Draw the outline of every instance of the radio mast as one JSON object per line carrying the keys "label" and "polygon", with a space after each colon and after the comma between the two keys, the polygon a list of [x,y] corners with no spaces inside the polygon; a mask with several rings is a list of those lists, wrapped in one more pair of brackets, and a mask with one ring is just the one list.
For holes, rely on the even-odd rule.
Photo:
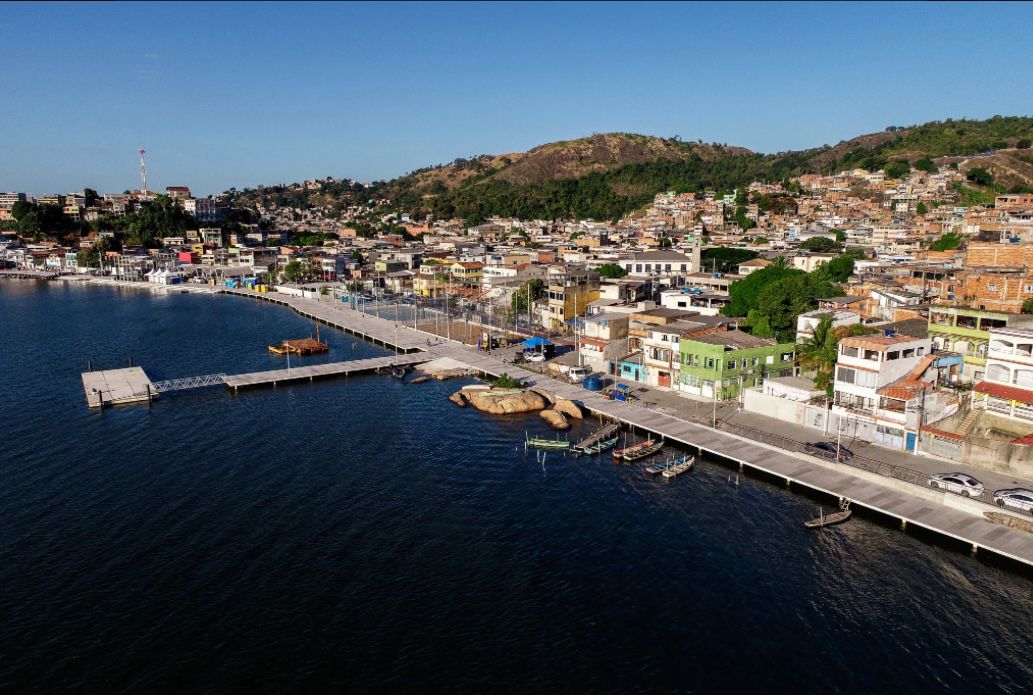
{"label": "radio mast", "polygon": [[145,154],[145,149],[139,147],[138,152],[140,160],[140,172],[142,184],[142,193],[147,193],[147,173],[144,156]]}

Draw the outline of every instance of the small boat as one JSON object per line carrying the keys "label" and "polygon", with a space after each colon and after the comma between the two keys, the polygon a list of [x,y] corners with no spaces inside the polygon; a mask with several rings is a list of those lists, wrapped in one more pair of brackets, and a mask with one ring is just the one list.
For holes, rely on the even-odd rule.
{"label": "small boat", "polygon": [[840,504],[840,511],[825,515],[823,509],[819,509],[820,517],[805,522],[806,528],[822,528],[827,526],[844,522],[850,518],[852,513],[849,507],[849,501]]}
{"label": "small boat", "polygon": [[288,354],[295,355],[307,355],[324,353],[329,351],[329,347],[327,343],[311,338],[303,338],[305,339],[287,340],[283,341],[280,345],[269,345],[267,349],[275,354],[284,355]]}
{"label": "small boat", "polygon": [[649,445],[642,447],[630,452],[626,452],[622,454],[623,461],[631,462],[643,459],[656,453],[662,449],[664,445],[664,441],[656,442],[650,441]]}
{"label": "small boat", "polygon": [[626,454],[632,454],[644,448],[655,445],[655,440],[645,440],[645,441],[627,446],[623,448],[614,450],[612,454],[614,460],[619,462],[619,461],[623,460]]}
{"label": "small boat", "polygon": [[694,468],[695,456],[686,456],[671,462],[661,473],[664,478],[671,479]]}
{"label": "small boat", "polygon": [[615,446],[618,440],[617,436],[613,438],[601,441],[584,448],[580,449],[580,453],[587,455],[594,455],[610,449]]}
{"label": "small boat", "polygon": [[564,450],[568,449],[571,444],[569,440],[549,439],[542,437],[529,437],[525,439],[525,446],[533,448],[547,449]]}
{"label": "small boat", "polygon": [[404,367],[397,367],[392,369],[391,376],[397,379],[404,380],[406,372]]}
{"label": "small boat", "polygon": [[431,377],[427,375],[423,375],[413,379],[408,383],[413,384],[417,384],[424,383],[431,380]]}

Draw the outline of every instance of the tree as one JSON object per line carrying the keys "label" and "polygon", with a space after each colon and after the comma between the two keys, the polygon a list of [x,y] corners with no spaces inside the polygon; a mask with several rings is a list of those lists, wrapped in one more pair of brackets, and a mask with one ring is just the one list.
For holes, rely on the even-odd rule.
{"label": "tree", "polygon": [[885,165],[884,172],[886,177],[892,179],[897,179],[902,178],[910,173],[910,166],[907,162],[901,161],[892,161]]}
{"label": "tree", "polygon": [[800,244],[800,248],[809,251],[825,253],[837,250],[840,248],[838,243],[826,237],[817,236],[811,238]]}
{"label": "tree", "polygon": [[1016,143],[1016,148],[1021,149],[1029,149],[1033,143],[1030,138],[1021,138]]}
{"label": "tree", "polygon": [[993,177],[985,168],[977,167],[969,170],[966,175],[967,180],[978,185],[989,186],[993,184]]}
{"label": "tree", "polygon": [[961,246],[963,239],[960,234],[950,232],[943,235],[935,242],[931,245],[930,249],[933,251],[944,251],[957,249]]}
{"label": "tree", "polygon": [[753,272],[742,279],[732,283],[729,288],[729,303],[721,309],[721,313],[726,316],[743,317],[747,316],[751,310],[757,308],[761,291],[769,284],[794,275],[804,275],[803,271],[795,270],[787,268],[784,263],[780,266],[777,261],[773,264],[761,270]]}
{"label": "tree", "polygon": [[11,212],[14,219],[20,222],[25,215],[36,210],[36,206],[32,203],[18,200],[12,207]]}
{"label": "tree", "polygon": [[290,283],[297,283],[303,276],[303,265],[297,260],[290,260],[283,269],[282,275],[285,282]]}
{"label": "tree", "polygon": [[855,261],[865,257],[862,251],[850,251],[817,268],[814,273],[825,280],[834,283],[842,283],[847,281],[853,274]]}
{"label": "tree", "polygon": [[1033,314],[1033,298],[1029,298],[1031,299],[1027,299],[1023,302],[1022,309],[1022,313],[1027,314]]}
{"label": "tree", "polygon": [[846,242],[847,238],[846,232],[838,229],[830,229],[831,232],[835,233],[836,237],[836,241],[842,244]]}
{"label": "tree", "polygon": [[540,279],[535,278],[527,281],[512,295],[511,306],[516,315],[528,313],[528,294],[530,294],[532,304],[543,296],[544,292],[544,282]]}
{"label": "tree", "polygon": [[817,388],[825,390],[828,395],[832,395],[835,367],[837,360],[839,341],[844,337],[860,335],[875,332],[876,329],[859,324],[837,327],[833,327],[833,316],[829,314],[824,316],[815,327],[811,336],[797,345],[797,356],[803,370],[814,372],[813,382]]}
{"label": "tree", "polygon": [[928,211],[927,207],[923,202],[919,202],[916,206],[916,214],[921,215],[925,215]]}
{"label": "tree", "polygon": [[673,244],[670,238],[666,237],[662,237],[659,242],[659,248],[672,248]]}
{"label": "tree", "polygon": [[701,267],[707,270],[712,269],[718,272],[734,272],[739,264],[756,258],[759,254],[754,251],[740,248],[728,247],[716,247],[703,250],[701,254]]}
{"label": "tree", "polygon": [[927,157],[924,157],[915,162],[914,167],[916,169],[928,173],[936,173],[938,169],[934,162]]}
{"label": "tree", "polygon": [[620,278],[626,276],[628,273],[624,268],[617,264],[611,264],[613,263],[600,266],[597,270],[600,276],[610,278]]}
{"label": "tree", "polygon": [[95,268],[100,267],[100,259],[102,255],[113,247],[113,243],[109,237],[99,237],[90,247],[81,249],[77,254],[77,262],[80,267],[84,267]]}
{"label": "tree", "polygon": [[829,392],[833,383],[833,377],[838,351],[838,339],[833,328],[833,316],[829,314],[824,316],[814,328],[812,335],[797,346],[797,354],[802,369],[815,372],[813,380],[816,387]]}

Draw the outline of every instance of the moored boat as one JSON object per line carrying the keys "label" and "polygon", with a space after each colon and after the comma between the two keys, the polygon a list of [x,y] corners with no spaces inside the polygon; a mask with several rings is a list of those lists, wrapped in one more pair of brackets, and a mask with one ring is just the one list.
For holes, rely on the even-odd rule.
{"label": "moored boat", "polygon": [[615,446],[618,440],[617,436],[613,438],[601,441],[581,449],[580,452],[587,455],[594,455],[607,450]]}
{"label": "moored boat", "polygon": [[648,445],[629,452],[622,453],[623,460],[627,462],[631,462],[643,459],[656,453],[662,449],[663,445],[663,441],[657,442],[651,440]]}
{"label": "moored boat", "polygon": [[661,475],[665,478],[671,479],[694,468],[695,456],[685,456],[671,462],[661,471]]}
{"label": "moored boat", "polygon": [[615,461],[623,461],[626,454],[632,454],[644,448],[655,445],[655,441],[651,439],[618,449],[615,449],[612,454]]}
{"label": "moored boat", "polygon": [[533,448],[547,449],[564,450],[568,449],[571,444],[569,440],[553,439],[549,439],[542,437],[529,437],[525,439],[525,446]]}
{"label": "moored boat", "polygon": [[849,508],[849,501],[845,501],[840,504],[840,511],[826,515],[821,507],[819,510],[819,517],[805,522],[806,528],[822,528],[827,526],[844,522],[851,517],[852,512]]}

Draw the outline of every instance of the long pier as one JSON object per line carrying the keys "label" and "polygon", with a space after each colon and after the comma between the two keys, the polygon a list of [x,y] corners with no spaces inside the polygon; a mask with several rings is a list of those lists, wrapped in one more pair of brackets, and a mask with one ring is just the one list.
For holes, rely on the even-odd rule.
{"label": "long pier", "polygon": [[338,302],[262,294],[239,290],[228,290],[224,292],[260,299],[291,308],[299,314],[367,340],[409,354],[297,368],[226,377],[223,382],[233,388],[309,380],[334,374],[347,374],[408,363],[414,364],[448,356],[486,377],[507,374],[574,401],[596,415],[612,419],[717,458],[736,463],[741,471],[753,470],[784,481],[787,487],[795,486],[850,501],[855,509],[860,507],[897,520],[903,530],[912,525],[958,541],[976,552],[990,552],[1033,568],[1033,538],[1032,534],[987,520],[987,511],[1029,523],[1029,518],[994,507],[836,463],[792,452],[626,402],[608,400],[601,394],[505,362],[462,345],[435,338],[435,343],[415,329],[341,306]]}
{"label": "long pier", "polygon": [[[503,372],[574,401],[596,415],[612,419],[708,455],[734,463],[743,471],[752,470],[784,481],[787,487],[796,487],[826,494],[899,521],[902,530],[911,525],[959,541],[975,552],[990,552],[1033,567],[1033,534],[988,521],[985,512],[996,512],[1023,519],[1012,513],[976,502],[846,466],[799,454],[622,401],[611,401],[601,394],[502,361],[459,344],[440,341],[424,348],[431,357],[449,357],[486,376],[499,377]],[[393,339],[417,349],[427,337],[414,329],[327,302],[288,297],[275,302],[357,336],[367,336],[389,346]],[[243,296],[268,296],[237,290]]]}
{"label": "long pier", "polygon": [[287,369],[281,369],[225,376],[223,380],[225,385],[235,390],[242,388],[283,384],[302,381],[313,381],[317,379],[373,372],[394,367],[409,366],[425,362],[431,359],[425,354],[409,354],[338,362],[324,363]]}

